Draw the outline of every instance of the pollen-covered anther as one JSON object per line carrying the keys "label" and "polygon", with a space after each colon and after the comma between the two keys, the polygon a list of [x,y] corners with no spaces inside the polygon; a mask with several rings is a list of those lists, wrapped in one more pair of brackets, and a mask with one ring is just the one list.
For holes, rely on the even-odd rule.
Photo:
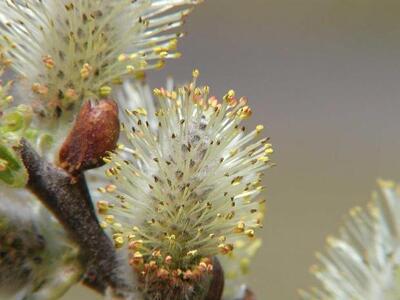
{"label": "pollen-covered anther", "polygon": [[274,152],[273,148],[268,148],[266,149],[265,150],[265,154],[269,155],[274,153]]}
{"label": "pollen-covered anther", "polygon": [[113,224],[115,221],[115,217],[112,215],[108,215],[104,217],[104,220],[109,224]]}
{"label": "pollen-covered anther", "polygon": [[242,221],[241,221],[235,226],[234,231],[236,233],[243,233],[245,229],[245,223]]}
{"label": "pollen-covered anther", "polygon": [[93,70],[93,68],[87,63],[85,63],[82,67],[80,71],[80,74],[81,78],[85,80],[88,79],[91,74]]}
{"label": "pollen-covered anther", "polygon": [[38,83],[34,83],[32,86],[32,91],[37,94],[42,95],[47,95],[49,90],[48,87],[42,84]]}
{"label": "pollen-covered anther", "polygon": [[148,263],[148,265],[150,270],[156,270],[158,268],[157,263],[156,261],[152,260]]}
{"label": "pollen-covered anther", "polygon": [[198,266],[198,267],[201,271],[202,272],[207,272],[208,268],[208,265],[204,262],[200,262]]}
{"label": "pollen-covered anther", "polygon": [[255,231],[252,229],[248,229],[250,230],[246,230],[245,233],[249,238],[254,238],[255,236]]}
{"label": "pollen-covered anther", "polygon": [[141,248],[143,244],[143,240],[133,240],[135,241],[131,241],[129,244],[129,249],[132,250],[137,250]]}
{"label": "pollen-covered anther", "polygon": [[216,109],[218,106],[219,105],[218,100],[215,96],[213,96],[209,98],[208,101],[208,105],[213,108]]}
{"label": "pollen-covered anther", "polygon": [[158,258],[162,256],[161,253],[161,252],[158,248],[156,251],[155,249],[152,253],[152,256]]}
{"label": "pollen-covered anther", "polygon": [[157,272],[157,277],[160,279],[164,279],[162,280],[168,279],[169,275],[169,274],[168,270],[164,269],[165,268],[160,268]]}
{"label": "pollen-covered anther", "polygon": [[99,90],[99,96],[102,98],[106,98],[110,96],[112,92],[112,88],[109,86],[101,86]]}
{"label": "pollen-covered anther", "polygon": [[79,95],[76,91],[75,89],[69,88],[65,91],[65,98],[71,101],[75,101],[79,99]]}
{"label": "pollen-covered anther", "polygon": [[130,264],[136,267],[142,265],[144,261],[143,256],[141,252],[137,251],[137,253],[136,251],[130,261]]}
{"label": "pollen-covered anther", "polygon": [[218,246],[219,252],[223,255],[225,255],[231,253],[233,251],[234,247],[232,244],[219,244]]}
{"label": "pollen-covered anther", "polygon": [[194,69],[192,73],[193,78],[196,79],[200,76],[200,71],[198,69]]}
{"label": "pollen-covered anther", "polygon": [[256,129],[257,134],[261,133],[264,129],[264,126],[262,125],[258,125],[257,124]]}
{"label": "pollen-covered anther", "polygon": [[114,240],[114,244],[116,248],[121,248],[124,244],[124,239],[122,235],[118,235],[112,240]]}
{"label": "pollen-covered anther", "polygon": [[243,178],[242,176],[238,176],[234,178],[231,182],[232,185],[235,186],[240,184]]}
{"label": "pollen-covered anther", "polygon": [[100,214],[102,214],[107,213],[107,212],[109,209],[109,202],[104,200],[101,200],[97,202],[97,207]]}
{"label": "pollen-covered anther", "polygon": [[130,57],[126,54],[120,54],[117,59],[118,59],[119,62],[124,62],[128,60],[129,58]]}
{"label": "pollen-covered anther", "polygon": [[153,89],[153,92],[154,96],[159,97],[163,96],[162,90],[158,88]]}
{"label": "pollen-covered anther", "polygon": [[106,186],[105,189],[108,193],[112,193],[116,191],[117,187],[113,184],[110,184]]}
{"label": "pollen-covered anther", "polygon": [[168,265],[170,265],[171,264],[173,260],[172,256],[169,255],[165,257],[164,262]]}
{"label": "pollen-covered anther", "polygon": [[45,64],[46,68],[50,69],[50,70],[54,68],[55,66],[55,62],[53,58],[49,55],[45,55],[43,58],[43,63]]}
{"label": "pollen-covered anther", "polygon": [[237,112],[237,116],[242,119],[247,119],[251,117],[252,113],[252,111],[250,107],[249,106],[245,106],[243,107]]}
{"label": "pollen-covered anther", "polygon": [[266,156],[262,156],[258,158],[258,161],[262,162],[267,163],[270,161],[270,158]]}

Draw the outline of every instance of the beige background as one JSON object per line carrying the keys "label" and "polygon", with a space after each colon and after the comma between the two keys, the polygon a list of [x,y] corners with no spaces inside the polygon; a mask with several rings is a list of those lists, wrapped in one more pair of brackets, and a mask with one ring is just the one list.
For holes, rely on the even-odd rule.
{"label": "beige background", "polygon": [[[262,234],[265,242],[255,261],[249,282],[261,299],[285,300],[297,298],[296,289],[313,283],[307,269],[314,261],[314,251],[323,248],[325,235],[335,233],[339,223],[351,206],[366,203],[378,177],[400,180],[400,142],[399,138],[400,108],[400,0],[208,0],[189,17],[186,29],[189,34],[180,45],[184,58],[169,63],[163,72],[152,77],[154,83],[161,84],[167,74],[173,74],[180,82],[189,79],[193,66],[201,69],[203,82],[210,85],[216,95],[222,95],[228,88],[235,88],[238,93],[249,98],[254,109],[253,125],[260,123],[266,124],[276,150],[274,159],[278,164],[266,177],[268,205],[269,209]],[[85,292],[76,289],[63,299],[90,299]]]}

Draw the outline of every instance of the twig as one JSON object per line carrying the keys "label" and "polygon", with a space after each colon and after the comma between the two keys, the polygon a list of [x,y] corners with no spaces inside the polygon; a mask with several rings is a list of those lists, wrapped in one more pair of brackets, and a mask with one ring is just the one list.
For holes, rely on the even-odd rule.
{"label": "twig", "polygon": [[29,174],[29,179],[27,188],[37,196],[43,203],[57,218],[64,227],[72,240],[80,246],[82,253],[82,263],[86,268],[87,272],[84,280],[85,284],[103,294],[109,285],[117,290],[123,290],[127,288],[124,283],[116,277],[114,271],[117,267],[116,255],[113,245],[100,226],[98,222],[88,189],[84,175],[81,173],[73,177],[65,171],[52,165],[41,158],[26,140],[22,140],[20,153],[23,161]]}

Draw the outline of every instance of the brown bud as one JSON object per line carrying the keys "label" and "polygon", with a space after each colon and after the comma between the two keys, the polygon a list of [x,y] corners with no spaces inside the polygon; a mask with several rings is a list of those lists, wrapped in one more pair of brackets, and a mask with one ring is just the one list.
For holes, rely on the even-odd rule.
{"label": "brown bud", "polygon": [[74,126],[62,146],[59,153],[59,163],[61,167],[70,173],[78,173],[85,170],[98,167],[104,164],[102,159],[108,151],[114,150],[118,140],[120,129],[117,104],[112,100],[108,99],[93,103],[89,101],[84,103],[76,119]]}

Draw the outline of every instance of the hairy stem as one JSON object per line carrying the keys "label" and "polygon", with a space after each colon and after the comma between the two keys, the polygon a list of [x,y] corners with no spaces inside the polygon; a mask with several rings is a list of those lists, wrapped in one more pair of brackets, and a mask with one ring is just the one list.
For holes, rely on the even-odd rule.
{"label": "hairy stem", "polygon": [[26,140],[22,140],[20,153],[26,168],[29,174],[29,179],[27,188],[39,198],[43,203],[57,218],[64,227],[72,240],[80,246],[82,253],[82,261],[87,270],[84,283],[103,294],[109,285],[118,290],[123,290],[127,287],[116,277],[114,271],[117,266],[116,256],[113,244],[99,225],[83,173],[81,173],[73,177],[62,169],[55,167],[41,158]]}

